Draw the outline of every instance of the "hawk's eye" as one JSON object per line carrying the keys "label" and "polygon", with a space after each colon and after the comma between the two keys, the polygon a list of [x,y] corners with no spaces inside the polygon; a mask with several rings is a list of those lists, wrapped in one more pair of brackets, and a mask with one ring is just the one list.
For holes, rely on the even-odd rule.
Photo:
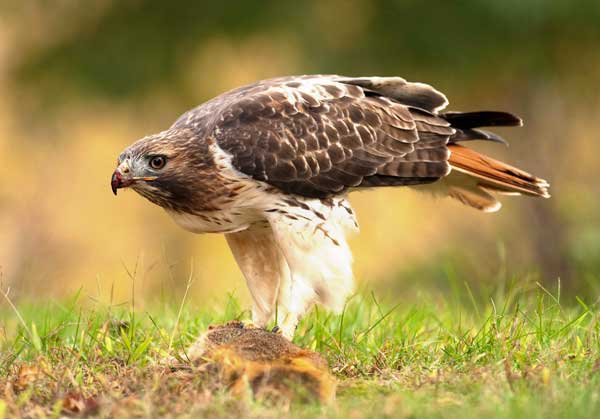
{"label": "hawk's eye", "polygon": [[166,157],[162,156],[155,156],[150,159],[150,165],[153,169],[157,169],[155,170],[161,169],[165,166],[166,162]]}

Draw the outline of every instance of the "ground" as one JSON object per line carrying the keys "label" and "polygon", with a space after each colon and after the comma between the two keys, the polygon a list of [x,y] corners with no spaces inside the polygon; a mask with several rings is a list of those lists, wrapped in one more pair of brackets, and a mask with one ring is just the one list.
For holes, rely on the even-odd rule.
{"label": "ground", "polygon": [[449,296],[426,292],[399,302],[379,301],[375,293],[363,291],[352,297],[342,315],[331,315],[316,309],[300,324],[295,342],[325,355],[338,382],[337,399],[331,407],[313,404],[267,403],[233,396],[204,376],[189,370],[173,371],[159,362],[189,345],[210,324],[248,316],[231,297],[216,308],[191,308],[194,304],[159,305],[142,310],[98,304],[82,307],[80,295],[62,304],[51,302],[42,306],[22,303],[12,309],[6,299],[0,307],[0,417],[57,417],[76,414],[104,417],[232,417],[523,417],[532,418],[600,417],[600,352],[598,304],[575,297],[561,297],[558,285],[550,290],[537,283],[504,285],[485,297],[474,296],[468,287]]}

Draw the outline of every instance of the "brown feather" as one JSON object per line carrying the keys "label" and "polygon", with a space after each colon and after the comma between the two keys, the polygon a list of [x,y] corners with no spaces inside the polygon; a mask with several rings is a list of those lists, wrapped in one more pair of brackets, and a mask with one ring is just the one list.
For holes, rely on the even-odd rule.
{"label": "brown feather", "polygon": [[481,188],[477,187],[470,189],[452,185],[448,187],[448,194],[449,196],[458,200],[464,204],[485,212],[497,212],[501,207],[501,203],[498,201],[491,195]]}
{"label": "brown feather", "polygon": [[548,188],[549,186],[548,182],[507,164],[484,155],[466,147],[451,143],[448,147],[451,153],[449,160],[451,167],[455,170],[461,172],[478,179],[477,186],[485,191],[493,191],[501,193],[516,193],[549,198]]}

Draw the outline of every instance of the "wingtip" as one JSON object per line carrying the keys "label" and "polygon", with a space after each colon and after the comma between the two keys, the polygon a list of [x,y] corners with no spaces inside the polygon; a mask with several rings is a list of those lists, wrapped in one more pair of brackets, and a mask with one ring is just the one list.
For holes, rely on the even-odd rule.
{"label": "wingtip", "polygon": [[499,111],[494,113],[496,113],[498,117],[497,126],[512,126],[521,127],[524,123],[522,118],[512,113],[508,112]]}

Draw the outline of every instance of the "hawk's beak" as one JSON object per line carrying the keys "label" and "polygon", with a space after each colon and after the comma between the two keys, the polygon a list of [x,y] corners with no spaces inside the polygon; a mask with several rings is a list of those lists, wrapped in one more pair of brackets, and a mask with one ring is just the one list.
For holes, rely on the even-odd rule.
{"label": "hawk's beak", "polygon": [[113,174],[111,178],[111,188],[115,196],[116,194],[117,196],[117,189],[124,187],[123,181],[123,177],[120,171],[118,169],[113,172]]}
{"label": "hawk's beak", "polygon": [[[152,181],[157,179],[157,176],[153,176],[131,177],[129,174],[130,170],[126,165],[121,171],[121,166],[115,170],[111,178],[111,188],[114,194],[117,195],[117,190],[121,188],[125,188],[130,186],[138,181]],[[127,175],[123,175],[124,172]]]}
{"label": "hawk's beak", "polygon": [[134,183],[134,179],[130,175],[130,169],[125,165],[121,165],[114,171],[111,180],[111,188],[114,194],[117,195],[117,189],[121,188],[125,188],[129,186]]}

